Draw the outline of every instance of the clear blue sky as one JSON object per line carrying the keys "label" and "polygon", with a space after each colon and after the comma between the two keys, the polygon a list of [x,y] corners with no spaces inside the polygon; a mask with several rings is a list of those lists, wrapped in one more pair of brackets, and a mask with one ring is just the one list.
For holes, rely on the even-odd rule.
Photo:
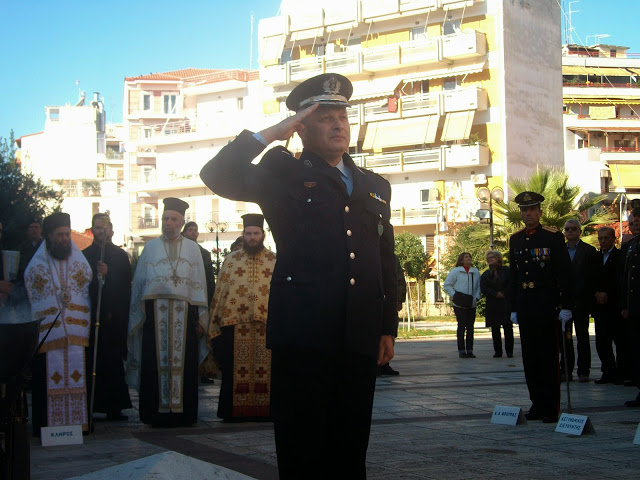
{"label": "clear blue sky", "polygon": [[[0,54],[2,69],[0,76],[0,136],[7,138],[12,128],[16,137],[41,131],[44,127],[44,106],[77,102],[79,88],[85,91],[89,99],[96,90],[104,98],[108,121],[122,122],[122,103],[123,81],[125,77],[186,68],[248,68],[250,56],[250,13],[254,11],[254,27],[253,68],[257,67],[257,28],[259,19],[274,16],[278,13],[280,0],[186,0],[179,2],[136,0],[101,2],[93,0],[0,0]],[[637,33],[637,16],[639,0],[580,0],[571,7],[579,12],[572,15],[575,43],[587,43],[587,35],[611,34],[601,42],[631,46],[631,52],[640,52],[640,39]]]}

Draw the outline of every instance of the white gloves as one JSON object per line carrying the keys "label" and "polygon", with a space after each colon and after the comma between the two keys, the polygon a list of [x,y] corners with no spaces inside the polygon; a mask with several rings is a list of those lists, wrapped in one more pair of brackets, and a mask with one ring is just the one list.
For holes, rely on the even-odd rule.
{"label": "white gloves", "polygon": [[570,310],[566,309],[561,309],[559,313],[559,319],[562,323],[562,329],[563,333],[565,331],[567,322],[572,319],[572,313]]}
{"label": "white gloves", "polygon": [[518,323],[517,312],[511,312],[510,319],[512,323],[517,325]]}

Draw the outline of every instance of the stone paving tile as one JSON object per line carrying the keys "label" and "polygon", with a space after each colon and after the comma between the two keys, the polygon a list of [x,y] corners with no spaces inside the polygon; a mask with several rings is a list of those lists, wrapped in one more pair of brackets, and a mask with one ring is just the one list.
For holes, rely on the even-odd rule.
{"label": "stone paving tile", "polygon": [[[477,334],[474,352],[479,358],[467,361],[456,357],[455,338],[397,342],[393,367],[402,373],[396,377],[378,378],[367,467],[369,480],[490,479],[635,479],[639,478],[640,446],[632,444],[640,416],[640,409],[627,409],[621,404],[635,396],[637,389],[589,383],[571,382],[571,401],[574,413],[589,415],[597,434],[579,437],[556,433],[555,426],[536,421],[514,427],[489,424],[494,405],[518,406],[526,410],[530,404],[522,369],[519,346],[514,359],[493,359],[490,335]],[[201,387],[198,427],[176,431],[168,429],[152,429],[140,423],[137,410],[128,410],[129,422],[96,422],[96,434],[85,438],[84,446],[42,448],[35,439],[32,443],[32,480],[58,480],[165,451],[168,446],[188,455],[190,449],[199,452],[193,456],[223,466],[232,465],[236,470],[262,480],[277,478],[275,447],[271,424],[225,424],[216,415],[219,380],[214,384]],[[592,343],[592,378],[599,378],[599,363]],[[562,385],[562,410],[567,410],[566,389]],[[252,473],[244,470],[250,462]],[[133,392],[133,402],[137,405],[137,395]]]}

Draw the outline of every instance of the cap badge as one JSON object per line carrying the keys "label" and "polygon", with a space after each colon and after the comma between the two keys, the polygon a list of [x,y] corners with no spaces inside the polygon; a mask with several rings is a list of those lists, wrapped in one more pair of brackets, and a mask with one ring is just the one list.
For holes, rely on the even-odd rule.
{"label": "cap badge", "polygon": [[336,79],[338,78],[334,77],[331,77],[323,83],[323,90],[325,94],[330,94],[335,95],[339,93],[340,91],[341,86],[341,82]]}
{"label": "cap badge", "polygon": [[523,197],[523,201],[527,202],[532,200],[530,195],[527,192]]}

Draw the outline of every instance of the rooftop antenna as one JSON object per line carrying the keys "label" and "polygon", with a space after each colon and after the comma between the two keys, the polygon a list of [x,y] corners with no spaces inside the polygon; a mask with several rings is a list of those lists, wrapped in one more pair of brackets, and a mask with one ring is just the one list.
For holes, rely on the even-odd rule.
{"label": "rooftop antenna", "polygon": [[253,50],[253,40],[254,20],[254,13],[252,10],[250,13],[250,55],[249,70],[253,69],[252,68]]}
{"label": "rooftop antenna", "polygon": [[608,38],[612,35],[608,34],[593,34],[595,35],[590,35],[586,36],[586,44],[589,45],[589,38],[593,38],[594,40],[593,46],[594,45],[598,45],[600,44],[600,40],[604,38]]}
{"label": "rooftop antenna", "polygon": [[568,1],[568,10],[566,19],[567,27],[565,33],[565,41],[569,44],[574,44],[573,36],[573,32],[575,29],[572,22],[572,14],[579,13],[579,10],[572,10],[572,4],[579,3],[579,0]]}

